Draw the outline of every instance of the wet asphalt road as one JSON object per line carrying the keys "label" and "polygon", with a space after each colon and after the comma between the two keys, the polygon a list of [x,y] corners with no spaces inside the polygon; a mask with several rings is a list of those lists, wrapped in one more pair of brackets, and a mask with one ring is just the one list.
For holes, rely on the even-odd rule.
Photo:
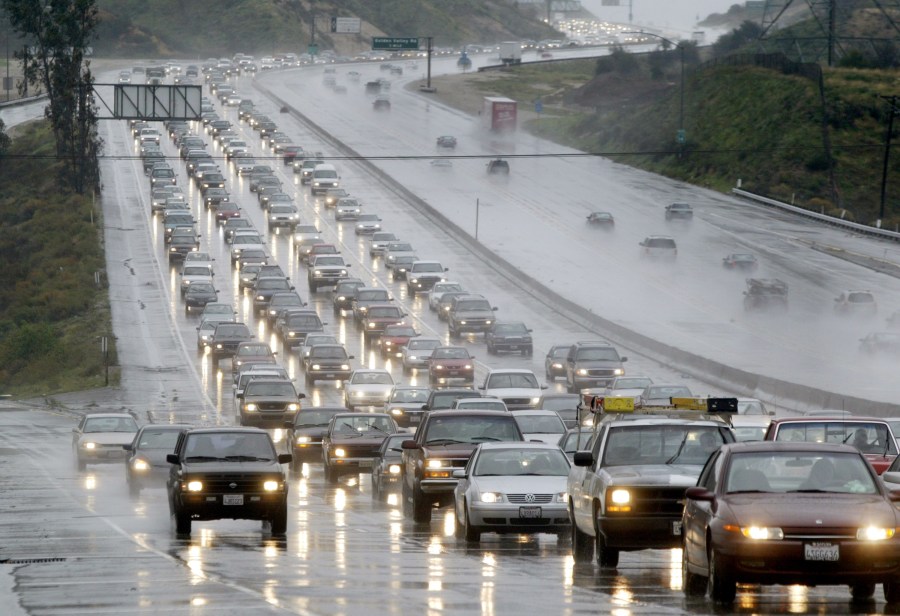
{"label": "wet asphalt road", "polygon": [[[395,494],[385,503],[372,502],[367,475],[344,477],[338,487],[325,485],[319,464],[308,465],[300,476],[292,476],[288,534],[284,541],[273,540],[254,521],[197,522],[191,540],[177,539],[170,524],[163,489],[148,489],[138,499],[129,498],[120,464],[98,465],[78,473],[71,457],[72,415],[9,406],[0,413],[0,464],[4,465],[0,558],[8,576],[0,578],[0,605],[4,614],[124,614],[133,613],[238,614],[274,612],[328,614],[416,613],[553,614],[594,613],[637,614],[714,612],[706,600],[685,600],[680,588],[680,554],[676,551],[649,551],[623,555],[619,569],[604,573],[594,566],[574,567],[568,545],[552,536],[486,536],[479,546],[468,546],[454,539],[452,512],[441,510],[430,525],[416,525],[402,517]],[[104,209],[111,298],[122,365],[123,389],[60,398],[64,405],[81,411],[130,409],[143,420],[233,424],[228,362],[214,370],[208,358],[195,355],[195,319],[185,317],[177,294],[178,273],[167,266],[158,223],[149,214],[149,188],[135,161],[125,158],[104,161]],[[507,318],[523,318],[536,330],[535,358],[487,358],[483,343],[474,337],[465,342],[479,358],[497,366],[532,367],[540,376],[543,351],[552,343],[590,336],[578,323],[561,322],[541,309],[530,309],[527,294],[483,266],[408,210],[397,197],[349,164],[341,167],[345,185],[385,219],[385,227],[421,246],[420,256],[439,258],[466,287],[489,296]],[[735,613],[872,613],[882,610],[883,601],[854,607],[845,588],[750,588],[740,589]],[[446,327],[397,285],[386,282],[380,264],[368,258],[364,244],[297,186],[295,193],[303,213],[354,258],[354,274],[391,287],[398,300],[410,309],[420,330],[446,336]],[[204,248],[216,254],[219,291],[232,300],[260,337],[278,344],[250,313],[248,296],[238,292],[221,239],[192,188],[191,199],[202,228]],[[328,291],[319,292],[311,302],[362,364],[384,366],[347,319],[332,317]],[[306,299],[305,270],[298,265],[283,234],[270,237],[272,250]],[[124,157],[136,151],[123,122],[102,125],[109,151]],[[660,380],[685,380],[678,370],[633,354],[628,372],[650,374]],[[265,229],[260,210],[242,182],[229,173],[229,182],[258,228]],[[340,387],[321,383],[307,392],[314,404],[339,402]],[[286,122],[286,130],[309,149],[318,149],[312,135]],[[294,377],[301,376],[294,357],[282,357]],[[688,378],[698,394],[717,391]],[[182,165],[176,164],[180,184],[188,185]]]}

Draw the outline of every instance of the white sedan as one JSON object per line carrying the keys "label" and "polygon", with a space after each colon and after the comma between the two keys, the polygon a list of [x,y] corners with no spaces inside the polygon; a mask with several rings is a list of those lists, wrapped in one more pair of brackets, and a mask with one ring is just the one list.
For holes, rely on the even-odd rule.
{"label": "white sedan", "polygon": [[345,382],[344,393],[344,406],[352,411],[359,407],[374,406],[382,407],[386,405],[392,390],[395,384],[391,375],[387,370],[379,369],[358,369],[353,371],[349,380]]}
{"label": "white sedan", "polygon": [[521,410],[513,411],[513,415],[526,441],[538,441],[550,444],[557,444],[567,429],[562,419],[555,411],[542,409],[535,410]]}
{"label": "white sedan", "polygon": [[131,444],[138,429],[135,419],[129,413],[104,413],[85,415],[80,421],[77,427],[73,429],[73,452],[78,470],[85,470],[87,463],[112,462],[120,462],[125,459],[127,452],[123,449],[123,445]]}
{"label": "white sedan", "polygon": [[437,311],[439,302],[442,295],[447,292],[460,292],[464,290],[459,282],[444,281],[442,282],[438,282],[428,291],[428,297],[429,309],[433,311]]}
{"label": "white sedan", "polygon": [[457,537],[473,542],[479,541],[483,532],[514,533],[555,532],[560,538],[570,531],[566,491],[570,462],[557,444],[516,442],[481,443],[475,450],[466,468],[454,471],[453,476],[458,479],[454,494]]}
{"label": "white sedan", "polygon": [[437,338],[417,337],[409,340],[405,346],[401,348],[401,361],[403,368],[404,374],[408,374],[414,369],[427,371],[429,361],[434,350],[439,347],[443,346],[443,342]]}

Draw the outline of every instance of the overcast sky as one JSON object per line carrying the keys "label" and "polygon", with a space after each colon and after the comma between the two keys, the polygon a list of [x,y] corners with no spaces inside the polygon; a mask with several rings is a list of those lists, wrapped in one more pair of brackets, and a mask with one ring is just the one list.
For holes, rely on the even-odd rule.
{"label": "overcast sky", "polygon": [[[711,13],[725,13],[733,4],[744,4],[743,0],[632,0],[634,24],[644,25],[676,31],[687,34],[694,30],[696,22],[703,19]],[[629,0],[619,0],[620,6],[616,7],[603,6],[603,0],[581,0],[582,6],[601,19],[628,24]]]}

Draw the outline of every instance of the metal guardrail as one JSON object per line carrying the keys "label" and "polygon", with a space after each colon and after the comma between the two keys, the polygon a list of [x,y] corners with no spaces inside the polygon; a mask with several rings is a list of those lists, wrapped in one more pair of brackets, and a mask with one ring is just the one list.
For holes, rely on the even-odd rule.
{"label": "metal guardrail", "polygon": [[831,225],[840,227],[857,232],[882,238],[887,240],[900,242],[900,233],[849,221],[819,213],[803,208],[751,193],[738,188],[732,188],[732,193],[743,198],[809,218]]}
{"label": "metal guardrail", "polygon": [[0,102],[0,108],[4,108],[13,107],[17,106],[24,105],[34,102],[47,98],[47,94],[41,94],[39,95]]}

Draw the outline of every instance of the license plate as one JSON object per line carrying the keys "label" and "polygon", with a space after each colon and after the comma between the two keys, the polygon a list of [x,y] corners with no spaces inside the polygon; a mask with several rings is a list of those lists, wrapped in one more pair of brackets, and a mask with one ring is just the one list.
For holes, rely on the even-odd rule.
{"label": "license plate", "polygon": [[682,521],[673,521],[672,524],[672,532],[673,536],[682,536]]}
{"label": "license plate", "polygon": [[835,562],[839,560],[839,545],[824,543],[813,543],[804,545],[804,556],[806,561],[820,561]]}
{"label": "license plate", "polygon": [[512,345],[508,348],[510,348],[510,350],[518,350],[519,348],[519,346],[517,345]]}
{"label": "license plate", "polygon": [[519,507],[519,518],[533,519],[542,518],[542,507]]}
{"label": "license plate", "polygon": [[244,505],[244,494],[227,494],[223,496],[223,505]]}
{"label": "license plate", "polygon": [[328,379],[332,379],[336,378],[334,374],[332,373],[326,373],[324,376],[324,378]]}
{"label": "license plate", "polygon": [[360,460],[359,465],[360,468],[371,468],[373,465],[373,460],[369,459],[362,459],[364,460]]}
{"label": "license plate", "polygon": [[409,420],[411,424],[418,424],[420,421],[420,417],[418,416],[411,416]]}

